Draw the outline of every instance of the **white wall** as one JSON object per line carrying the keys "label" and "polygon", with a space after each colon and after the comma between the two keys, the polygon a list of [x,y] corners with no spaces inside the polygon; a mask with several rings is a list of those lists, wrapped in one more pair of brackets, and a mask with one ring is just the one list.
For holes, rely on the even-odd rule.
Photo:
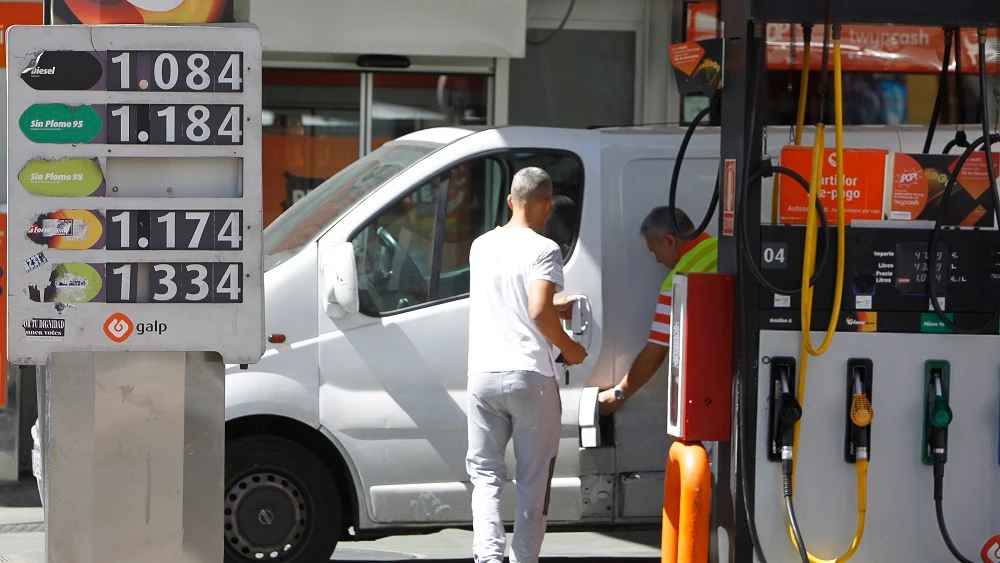
{"label": "white wall", "polygon": [[523,57],[527,0],[250,0],[250,20],[261,29],[265,51],[278,52],[345,53],[358,54],[393,54],[417,56]]}
{"label": "white wall", "polygon": [[[669,46],[672,41],[672,18],[675,3],[682,0],[577,0],[572,13],[564,28],[569,29],[585,29],[628,30],[635,31],[637,40],[636,65],[636,113],[635,118],[637,123],[654,123],[675,122],[679,120],[679,98],[669,60]],[[570,4],[570,0],[527,0],[528,28],[555,28],[560,23]]]}

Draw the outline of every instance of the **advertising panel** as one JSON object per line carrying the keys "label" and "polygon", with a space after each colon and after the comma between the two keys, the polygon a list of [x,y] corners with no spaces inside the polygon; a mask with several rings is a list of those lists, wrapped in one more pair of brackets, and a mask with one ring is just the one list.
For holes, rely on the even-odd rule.
{"label": "advertising panel", "polygon": [[[855,72],[939,73],[943,60],[945,32],[939,27],[899,26],[843,25],[842,32],[843,71]],[[804,40],[801,26],[773,22],[767,26],[767,68],[774,70],[800,69],[803,61]],[[687,4],[686,41],[696,41],[714,38],[718,35],[718,2],[693,2]],[[963,71],[972,73],[979,65],[977,29],[967,28],[961,30],[960,51]],[[821,68],[823,37],[823,25],[816,25],[813,29],[810,48],[810,69],[817,70]],[[997,29],[989,29],[987,73],[997,74],[997,67],[994,63],[998,50],[993,47],[997,39]],[[953,61],[950,70],[956,70]]]}
{"label": "advertising panel", "polygon": [[[853,220],[880,220],[883,216],[883,201],[888,151],[879,149],[844,149],[845,219],[848,225]],[[805,224],[807,219],[808,195],[799,184],[784,176],[779,176],[779,221],[783,224]],[[837,225],[837,174],[835,149],[829,147],[825,152],[819,197],[830,226]],[[784,146],[781,152],[780,165],[798,173],[808,180],[811,176],[813,148],[806,146]]]}
{"label": "advertising panel", "polygon": [[108,24],[185,24],[230,23],[234,21],[234,0],[46,0],[46,11],[50,14],[51,24],[83,24],[87,25]]}

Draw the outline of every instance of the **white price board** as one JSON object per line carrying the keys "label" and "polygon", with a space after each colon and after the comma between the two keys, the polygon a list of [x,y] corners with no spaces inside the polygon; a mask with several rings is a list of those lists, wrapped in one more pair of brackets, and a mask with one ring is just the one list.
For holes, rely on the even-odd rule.
{"label": "white price board", "polygon": [[263,352],[261,116],[261,35],[253,24],[202,26],[14,26],[7,34],[8,354],[14,364],[44,364],[51,353],[71,351],[218,351],[228,363],[257,363]]}

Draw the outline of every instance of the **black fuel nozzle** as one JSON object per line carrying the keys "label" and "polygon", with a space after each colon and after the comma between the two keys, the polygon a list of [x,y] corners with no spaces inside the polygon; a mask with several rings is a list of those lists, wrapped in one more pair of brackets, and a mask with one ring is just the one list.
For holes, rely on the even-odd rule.
{"label": "black fuel nozzle", "polygon": [[780,395],[778,396],[777,415],[781,438],[781,452],[782,470],[785,475],[791,475],[792,469],[794,438],[794,425],[802,418],[802,408],[796,397],[792,392],[789,380],[791,375],[786,366],[779,370]]}
{"label": "black fuel nozzle", "polygon": [[763,158],[760,162],[760,167],[759,171],[764,179],[770,178],[774,176],[774,166],[773,161],[769,158]]}

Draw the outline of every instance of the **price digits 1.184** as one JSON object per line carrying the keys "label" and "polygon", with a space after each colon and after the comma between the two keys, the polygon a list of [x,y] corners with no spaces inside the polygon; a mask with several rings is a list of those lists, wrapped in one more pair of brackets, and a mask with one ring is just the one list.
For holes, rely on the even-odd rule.
{"label": "price digits 1.184", "polygon": [[194,145],[243,145],[242,119],[243,105],[143,105],[109,104],[107,108],[108,133],[107,144]]}
{"label": "price digits 1.184", "polygon": [[242,52],[203,52],[181,51],[162,52],[152,51],[107,51],[107,59],[109,67],[107,89],[111,91],[205,92],[238,93],[243,92]]}

